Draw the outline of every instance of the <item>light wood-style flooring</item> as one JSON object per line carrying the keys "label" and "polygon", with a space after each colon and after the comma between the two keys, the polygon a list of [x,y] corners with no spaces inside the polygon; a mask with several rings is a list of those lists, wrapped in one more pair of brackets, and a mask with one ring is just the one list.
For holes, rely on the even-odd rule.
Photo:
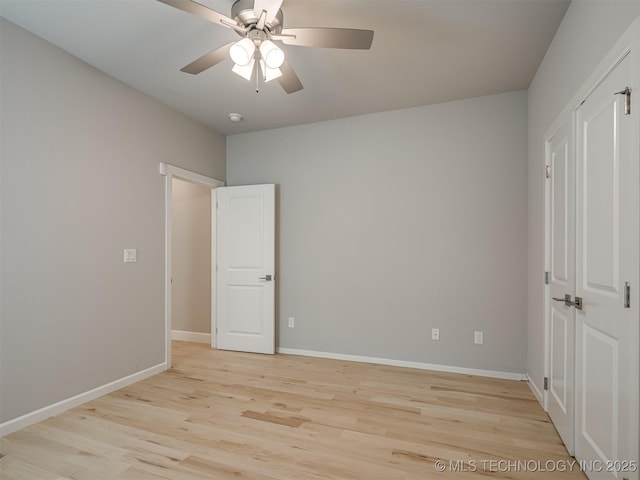
{"label": "light wood-style flooring", "polygon": [[524,382],[511,381],[377,365],[286,355],[269,356],[211,350],[207,345],[174,342],[173,369],[1,438],[0,443],[0,479],[146,480],[151,479],[332,479],[383,480],[453,478],[467,480],[494,478],[517,479],[586,479],[576,466],[571,472],[549,472],[572,462],[548,418]]}

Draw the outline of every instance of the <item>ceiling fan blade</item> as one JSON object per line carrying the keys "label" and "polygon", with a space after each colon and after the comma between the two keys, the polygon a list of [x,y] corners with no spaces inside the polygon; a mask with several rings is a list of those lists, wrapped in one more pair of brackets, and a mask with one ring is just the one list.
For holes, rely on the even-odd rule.
{"label": "ceiling fan blade", "polygon": [[228,58],[229,58],[229,53],[230,47],[236,42],[231,42],[204,55],[188,65],[182,68],[180,71],[191,74],[198,74]]}
{"label": "ceiling fan blade", "polygon": [[213,23],[219,24],[231,28],[235,28],[234,25],[238,26],[236,21],[216,11],[198,3],[192,0],[157,0],[165,4],[194,15],[207,20]]}
{"label": "ceiling fan blade", "polygon": [[303,89],[303,86],[299,79],[286,60],[280,67],[282,74],[277,80],[286,93],[291,94]]}
{"label": "ceiling fan blade", "polygon": [[283,0],[254,0],[254,15],[259,19],[263,11],[267,11],[266,22],[271,23],[277,14],[281,7]]}
{"label": "ceiling fan blade", "polygon": [[290,29],[282,29],[281,36],[276,38],[285,44],[290,45],[329,48],[358,49],[370,49],[373,39],[374,31],[370,30],[366,30],[339,28],[294,28]]}

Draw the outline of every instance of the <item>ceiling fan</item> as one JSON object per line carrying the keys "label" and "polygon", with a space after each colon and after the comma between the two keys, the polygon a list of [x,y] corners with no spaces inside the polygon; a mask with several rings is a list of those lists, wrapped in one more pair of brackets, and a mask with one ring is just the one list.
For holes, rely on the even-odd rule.
{"label": "ceiling fan", "polygon": [[369,49],[372,43],[374,32],[370,30],[318,27],[284,29],[283,25],[282,0],[238,0],[232,5],[230,18],[192,0],[157,0],[163,3],[207,20],[211,22],[234,30],[243,38],[239,41],[229,43],[206,54],[182,68],[181,71],[195,75],[219,63],[230,56],[234,63],[233,71],[250,81],[255,76],[257,88],[261,79],[266,82],[276,79],[285,91],[290,94],[303,89],[302,83],[284,57],[284,53],[273,41],[279,41],[286,45],[328,48],[355,49]]}

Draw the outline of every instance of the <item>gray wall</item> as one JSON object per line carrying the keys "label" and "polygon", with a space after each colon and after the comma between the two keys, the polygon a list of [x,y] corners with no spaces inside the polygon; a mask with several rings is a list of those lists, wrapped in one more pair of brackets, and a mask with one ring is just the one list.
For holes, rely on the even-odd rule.
{"label": "gray wall", "polygon": [[597,1],[573,0],[530,86],[528,93],[529,185],[528,229],[529,233],[527,333],[527,371],[541,391],[544,374],[544,182],[543,176],[544,160],[544,134],[599,63],[626,29],[640,13],[640,2],[636,0],[630,1]]}
{"label": "gray wall", "polygon": [[[224,180],[225,174],[225,138],[106,75],[5,20],[0,20],[1,168],[1,233],[0,418],[3,422],[163,362],[164,353],[164,178],[158,172],[158,162],[167,162]],[[138,264],[123,264],[123,248],[138,248]]]}
{"label": "gray wall", "polygon": [[173,202],[172,215],[172,326],[173,330],[203,333],[211,333],[211,189],[174,178],[172,185]]}
{"label": "gray wall", "polygon": [[[512,93],[281,129],[227,137],[227,178],[229,184],[275,183],[279,185],[279,346],[291,348],[515,372],[525,372],[526,234],[527,181],[526,92]],[[473,345],[473,330],[484,330],[485,345]],[[440,328],[441,341],[431,342],[431,327]],[[289,315],[296,318],[295,329],[286,328]]]}

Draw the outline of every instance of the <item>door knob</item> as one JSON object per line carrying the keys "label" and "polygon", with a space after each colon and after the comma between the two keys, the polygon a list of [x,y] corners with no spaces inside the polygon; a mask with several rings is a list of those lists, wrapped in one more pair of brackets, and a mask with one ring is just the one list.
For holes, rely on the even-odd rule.
{"label": "door knob", "polygon": [[260,277],[259,280],[273,281],[272,280],[272,275],[267,275],[264,277]]}
{"label": "door knob", "polygon": [[560,298],[552,297],[553,300],[556,301],[562,302],[568,307],[574,306],[577,310],[582,310],[583,308],[583,301],[581,297],[575,297],[575,301],[571,301],[571,295],[567,294],[565,294],[564,298]]}

